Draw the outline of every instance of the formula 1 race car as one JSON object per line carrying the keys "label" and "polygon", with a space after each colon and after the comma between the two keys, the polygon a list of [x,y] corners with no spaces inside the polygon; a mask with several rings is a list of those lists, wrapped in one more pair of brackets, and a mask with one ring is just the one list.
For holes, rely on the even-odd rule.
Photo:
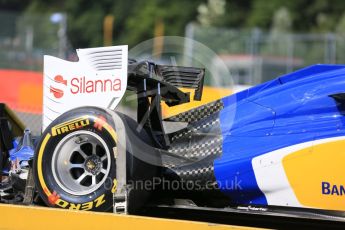
{"label": "formula 1 race car", "polygon": [[[177,200],[188,200],[193,207],[221,208],[230,207],[287,208],[318,211],[345,211],[345,189],[344,167],[345,157],[345,79],[345,65],[313,65],[194,109],[163,120],[161,113],[161,102],[171,106],[187,103],[191,100],[189,93],[185,93],[180,89],[189,88],[195,89],[194,100],[201,100],[205,70],[198,68],[159,65],[148,61],[138,62],[131,60],[128,65],[127,89],[137,101],[137,120],[115,110],[91,106],[84,106],[67,111],[50,122],[36,144],[33,164],[33,175],[37,191],[46,205],[68,209],[105,211],[114,208],[115,213],[133,213],[149,203],[174,205]],[[168,122],[175,130],[166,132]],[[80,89],[86,86],[74,84]],[[97,87],[93,82],[93,91]]]}

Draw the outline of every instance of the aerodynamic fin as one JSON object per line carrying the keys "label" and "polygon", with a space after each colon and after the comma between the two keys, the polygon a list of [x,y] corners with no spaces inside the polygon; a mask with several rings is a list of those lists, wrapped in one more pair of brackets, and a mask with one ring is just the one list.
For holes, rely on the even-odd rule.
{"label": "aerodynamic fin", "polygon": [[156,70],[160,76],[162,76],[165,82],[167,82],[177,87],[191,88],[196,90],[195,91],[194,100],[196,100],[201,101],[203,86],[205,70],[201,68],[187,67],[176,66],[160,65],[156,65]]}

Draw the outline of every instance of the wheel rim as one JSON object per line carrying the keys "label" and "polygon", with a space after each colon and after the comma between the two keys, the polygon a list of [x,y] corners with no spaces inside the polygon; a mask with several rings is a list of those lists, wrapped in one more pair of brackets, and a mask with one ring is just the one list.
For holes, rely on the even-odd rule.
{"label": "wheel rim", "polygon": [[77,196],[89,194],[97,190],[101,186],[103,185],[109,175],[111,163],[110,152],[104,140],[98,135],[92,132],[83,130],[74,132],[64,137],[59,143],[55,149],[52,159],[52,170],[54,179],[64,191]]}

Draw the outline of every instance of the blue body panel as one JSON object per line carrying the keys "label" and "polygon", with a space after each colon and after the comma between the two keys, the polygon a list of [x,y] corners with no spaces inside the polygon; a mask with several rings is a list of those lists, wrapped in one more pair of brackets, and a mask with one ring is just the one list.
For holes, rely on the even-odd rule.
{"label": "blue body panel", "polygon": [[[215,174],[220,189],[231,197],[232,203],[245,204],[256,204],[263,205],[267,204],[265,196],[258,186],[252,166],[252,159],[257,156],[285,147],[317,139],[340,136],[345,136],[345,118],[342,114],[342,105],[329,95],[345,93],[345,65],[314,65],[243,91],[222,99],[224,107],[220,114],[220,119],[223,141],[223,155],[214,162]],[[237,187],[230,186],[237,182]]]}

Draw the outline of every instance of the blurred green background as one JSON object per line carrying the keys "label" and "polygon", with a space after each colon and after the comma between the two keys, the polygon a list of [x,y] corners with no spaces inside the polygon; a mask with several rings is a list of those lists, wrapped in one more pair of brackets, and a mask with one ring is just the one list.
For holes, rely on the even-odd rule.
{"label": "blurred green background", "polygon": [[[63,0],[1,0],[1,16],[8,19],[0,21],[2,34],[9,32],[15,33],[15,22],[11,21],[12,17],[17,17],[21,14],[37,16],[42,23],[43,16],[58,12],[67,13],[67,32],[69,40],[73,47],[87,47],[103,45],[103,20],[106,15],[114,15],[113,44],[128,44],[132,46],[140,42],[153,37],[155,24],[158,18],[165,22],[165,35],[176,35],[183,36],[186,24],[193,21],[206,26],[212,26],[234,28],[250,28],[257,27],[265,30],[280,29],[293,32],[327,32],[332,31],[345,32],[345,0],[291,0],[287,1],[273,0],[234,0],[220,1],[194,0],[190,1],[180,0],[169,1],[163,0],[99,0],[95,1],[87,0],[75,0],[71,1]],[[276,25],[275,17],[278,11],[286,11],[281,15],[285,17],[285,25]],[[219,6],[212,8],[212,4]],[[17,13],[15,16],[10,13]]]}
{"label": "blurred green background", "polygon": [[[203,43],[214,51],[226,62],[233,76],[235,83],[252,85],[308,65],[318,63],[345,63],[345,0],[292,0],[288,1],[270,0],[195,0],[191,1],[179,0],[170,1],[158,0],[100,0],[96,1],[86,0],[61,1],[53,0],[1,0],[0,9],[0,68],[26,69],[42,71],[42,57],[45,53],[69,60],[77,60],[74,49],[110,45],[128,44],[130,49],[142,42],[157,36],[184,36]],[[198,51],[189,46],[180,51],[184,56],[188,50],[188,56],[198,55]],[[196,65],[191,60],[184,63],[177,59],[178,64]],[[164,53],[164,40],[157,49]],[[157,48],[157,44],[152,44],[153,49]]]}

